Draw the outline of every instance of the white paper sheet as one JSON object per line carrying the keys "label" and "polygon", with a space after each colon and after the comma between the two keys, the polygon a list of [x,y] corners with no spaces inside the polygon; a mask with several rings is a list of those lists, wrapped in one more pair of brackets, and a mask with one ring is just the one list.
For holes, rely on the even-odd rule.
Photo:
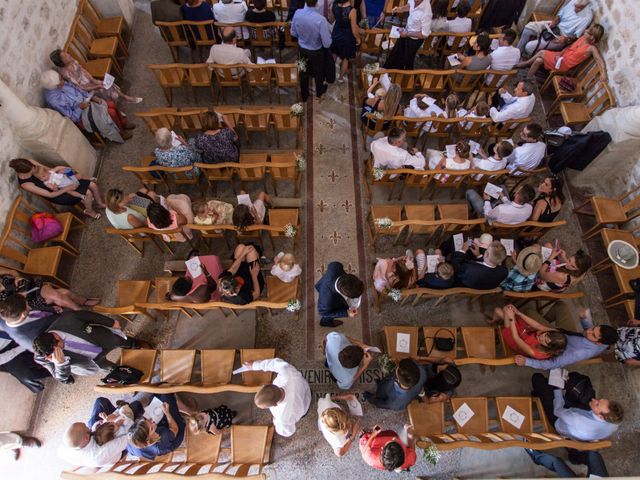
{"label": "white paper sheet", "polygon": [[568,377],[568,372],[561,368],[551,369],[549,375],[548,384],[555,387],[563,389],[565,385],[565,381]]}
{"label": "white paper sheet", "polygon": [[515,427],[520,429],[525,419],[525,417],[517,411],[508,405],[502,416],[503,419]]}
{"label": "white paper sheet", "polygon": [[178,139],[178,135],[173,131],[171,131],[171,141],[172,147],[176,147],[181,145],[182,142]]}
{"label": "white paper sheet", "polygon": [[435,273],[438,263],[439,259],[439,255],[427,255],[426,260],[427,258],[427,273]]}
{"label": "white paper sheet", "polygon": [[379,81],[383,88],[387,91],[389,91],[392,82],[388,74],[385,73],[379,77]]}
{"label": "white paper sheet", "polygon": [[108,89],[112,87],[115,81],[115,77],[109,74],[110,73],[105,73],[103,80],[103,87],[108,90]]}
{"label": "white paper sheet", "polygon": [[500,241],[505,248],[507,256],[511,256],[514,250],[514,240],[512,239],[500,239]]}
{"label": "white paper sheet", "polygon": [[427,95],[425,95],[422,99],[424,102],[425,103],[430,106],[435,104],[436,101],[437,100]]}
{"label": "white paper sheet", "polygon": [[234,375],[237,374],[250,371],[254,371],[252,369],[243,365],[243,366],[240,367],[232,372]]}
{"label": "white paper sheet", "polygon": [[447,57],[448,60],[450,65],[453,67],[460,65],[461,63],[458,58],[458,55],[456,54],[452,54]]}
{"label": "white paper sheet", "polygon": [[410,353],[410,342],[411,338],[410,334],[398,333],[396,340],[396,352],[401,353]]}
{"label": "white paper sheet", "polygon": [[481,147],[479,143],[472,140],[469,140],[470,150],[473,155],[477,155],[479,152]]}
{"label": "white paper sheet", "polygon": [[276,63],[275,59],[265,59],[259,56],[258,55],[256,62],[258,64],[276,64]]}
{"label": "white paper sheet", "polygon": [[503,193],[503,189],[489,182],[488,182],[485,187],[484,192],[486,193],[493,198],[497,199],[500,198],[500,194]]}
{"label": "white paper sheet", "polygon": [[146,418],[151,420],[157,423],[161,421],[164,416],[164,411],[163,413],[162,406],[163,402],[157,397],[153,397],[153,398],[149,405],[145,408],[143,416]]}
{"label": "white paper sheet", "polygon": [[434,103],[429,106],[428,111],[428,116],[436,117],[444,114],[444,110],[437,105],[437,104]]}
{"label": "white paper sheet", "polygon": [[453,235],[454,249],[454,251],[461,251],[463,250],[464,242],[464,238],[462,233],[461,233]]}
{"label": "white paper sheet", "polygon": [[460,427],[463,427],[475,414],[471,408],[464,402],[457,411],[453,415],[453,417]]}
{"label": "white paper sheet", "polygon": [[378,353],[382,353],[380,349],[377,347],[370,347],[372,346],[365,348],[365,352]]}
{"label": "white paper sheet", "polygon": [[249,194],[239,194],[241,195],[237,195],[237,201],[238,205],[245,205],[251,207],[252,203]]}
{"label": "white paper sheet", "polygon": [[397,26],[392,26],[391,30],[390,31],[389,38],[395,39],[400,38],[401,28]]}
{"label": "white paper sheet", "polygon": [[543,261],[546,261],[551,255],[553,251],[551,248],[546,247],[542,246],[544,247],[541,247],[541,253]]}
{"label": "white paper sheet", "polygon": [[362,417],[363,415],[363,411],[361,403],[356,399],[354,398],[355,399],[350,399],[346,402],[349,409],[350,414],[354,416],[358,416]]}
{"label": "white paper sheet", "polygon": [[192,278],[194,279],[198,277],[203,274],[200,260],[197,256],[185,261],[185,264]]}
{"label": "white paper sheet", "polygon": [[455,156],[456,152],[456,146],[455,144],[453,145],[446,145],[445,149],[445,153],[448,158],[452,158]]}

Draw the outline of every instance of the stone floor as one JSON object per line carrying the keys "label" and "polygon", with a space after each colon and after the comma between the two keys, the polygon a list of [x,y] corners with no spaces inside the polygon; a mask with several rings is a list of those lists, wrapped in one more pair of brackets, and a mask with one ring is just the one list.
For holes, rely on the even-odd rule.
{"label": "stone floor", "polygon": [[[388,241],[379,241],[377,255],[372,252],[365,221],[369,208],[362,191],[361,171],[366,153],[359,132],[359,98],[352,78],[349,83],[333,86],[320,104],[316,99],[306,105],[306,133],[307,169],[303,183],[302,244],[296,255],[303,268],[303,309],[298,321],[289,313],[278,313],[270,317],[244,312],[237,319],[210,312],[201,319],[174,315],[167,320],[153,321],[138,319],[128,327],[131,332],[164,348],[275,347],[278,355],[298,367],[308,379],[315,397],[338,390],[325,380],[320,344],[327,331],[317,325],[314,284],[330,261],[337,260],[369,282],[376,256],[389,256],[403,252],[405,246],[394,246]],[[86,419],[95,396],[93,389],[99,378],[83,377],[71,387],[51,382],[37,398],[31,421],[31,432],[45,441],[40,451],[25,450],[21,461],[14,463],[0,456],[4,478],[36,479],[55,478],[60,470],[68,467],[54,454],[63,432],[71,421]],[[80,241],[81,254],[70,272],[71,284],[81,293],[102,297],[105,305],[113,304],[117,279],[150,279],[162,274],[162,265],[170,257],[149,248],[141,258],[120,239],[105,235],[106,219],[89,223]],[[326,478],[328,471],[336,478],[408,478],[409,474],[392,474],[376,471],[363,464],[356,447],[341,459],[336,458],[318,431],[315,401],[292,438],[275,437],[271,465],[266,468],[270,479]],[[374,310],[370,289],[363,299],[362,313],[339,329],[382,347],[380,332],[384,325],[483,325],[482,313],[477,305],[469,308],[465,301],[452,301],[435,308],[429,304],[399,307],[385,302],[380,313]],[[627,410],[625,423],[613,439],[614,447],[602,452],[612,475],[631,476],[639,471],[630,448],[637,439],[638,413],[635,408],[640,384],[640,372],[611,363],[576,369],[590,375],[599,395],[620,400]],[[523,450],[514,448],[490,452],[468,449],[445,452],[437,466],[428,466],[420,456],[410,474],[433,478],[545,477],[545,470],[532,464]],[[141,105],[124,106],[132,121],[134,112],[167,105],[163,94],[146,64],[172,62],[169,51],[150,22],[147,2],[137,1],[134,37],[125,71],[127,91],[145,98]],[[133,165],[153,149],[153,137],[140,120],[133,139],[123,145],[109,145],[102,154],[98,175],[101,191],[117,186],[129,192],[138,186],[134,176],[121,171],[122,165]],[[459,395],[529,395],[531,370],[514,366],[491,369],[465,365]],[[601,306],[601,294],[595,277],[590,274],[578,287],[586,293],[584,300],[573,306],[590,305],[598,322],[622,324],[622,314],[613,311],[610,320]],[[201,405],[237,401],[242,423],[266,423],[269,417],[252,407],[250,395],[230,397],[197,398]],[[364,405],[364,427],[379,424],[399,430],[408,420],[406,413],[383,411]],[[577,246],[581,231],[569,201],[560,215],[569,225],[553,233],[565,245]],[[380,369],[374,364],[356,390],[370,389]],[[193,99],[178,91],[173,105],[193,105]],[[257,138],[244,148],[265,148],[264,139]],[[416,236],[408,247],[424,247],[424,237]],[[380,192],[374,192],[373,203],[386,203]],[[181,246],[175,258],[185,258],[188,248]],[[502,301],[499,297],[486,302],[485,310]],[[222,197],[231,198],[231,190],[221,192]],[[212,102],[201,96],[199,106]],[[275,250],[289,248],[281,241]],[[186,51],[180,61],[190,61]],[[408,195],[406,203],[417,200]]]}

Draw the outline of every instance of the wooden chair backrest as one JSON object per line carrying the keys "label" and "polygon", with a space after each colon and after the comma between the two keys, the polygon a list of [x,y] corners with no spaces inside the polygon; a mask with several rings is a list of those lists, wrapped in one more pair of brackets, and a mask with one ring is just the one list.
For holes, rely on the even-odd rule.
{"label": "wooden chair backrest", "polygon": [[442,41],[445,37],[441,35],[437,32],[432,32],[424,41],[417,53],[418,55],[431,56],[435,56],[439,51],[441,47]]}
{"label": "wooden chair backrest", "polygon": [[596,84],[599,80],[601,75],[601,69],[597,63],[593,62],[588,64],[590,68],[584,70],[578,78],[578,81],[576,87],[576,91],[581,91],[586,92],[591,90]]}
{"label": "wooden chair backrest", "polygon": [[453,39],[451,45],[448,44],[448,41],[443,44],[443,55],[447,56],[452,53],[456,53],[461,51],[471,38],[477,34],[474,32],[465,32],[459,33],[455,32],[446,32],[448,39]]}
{"label": "wooden chair backrest", "polygon": [[91,45],[95,39],[93,34],[81,20],[81,17],[77,16],[72,25],[70,32],[79,42],[83,44],[84,48],[89,52]]}
{"label": "wooden chair backrest", "polygon": [[[245,74],[247,81],[249,85],[269,85],[272,77],[272,64],[265,64],[261,65],[256,65],[250,69],[246,69]],[[252,41],[255,47],[255,40]]]}
{"label": "wooden chair backrest", "polygon": [[301,125],[300,117],[292,115],[289,107],[273,107],[266,112],[270,113],[273,124],[277,131],[296,131],[301,129]]}
{"label": "wooden chair backrest", "polygon": [[207,386],[214,385],[223,385],[231,382],[236,350],[232,349],[226,349],[224,350],[200,350],[200,357],[202,384]]}
{"label": "wooden chair backrest", "polygon": [[297,66],[294,62],[294,64],[280,64],[272,65],[273,70],[276,83],[279,86],[296,86],[298,81],[298,75]]}
{"label": "wooden chair backrest", "polygon": [[178,111],[178,108],[158,108],[160,109],[155,109],[145,112],[136,112],[134,115],[139,118],[143,119],[152,134],[160,128],[165,128],[172,130],[175,124],[175,117]]}
{"label": "wooden chair backrest", "polygon": [[259,109],[254,111],[244,111],[242,119],[243,124],[246,130],[251,131],[267,131],[269,127],[270,119],[270,112],[265,109]]}
{"label": "wooden chair backrest", "polygon": [[187,426],[186,431],[186,462],[198,464],[217,464],[220,454],[222,438],[222,434],[212,435],[206,432],[194,435]]}
{"label": "wooden chair backrest", "polygon": [[426,403],[416,400],[409,404],[407,409],[410,423],[414,427],[415,437],[420,438],[429,435],[439,435],[444,433],[445,429],[445,419],[444,402]]}
{"label": "wooden chair backrest", "polygon": [[301,152],[289,151],[291,152],[277,153],[270,153],[270,160],[269,169],[273,179],[294,180],[302,173],[297,170],[296,161]]}
{"label": "wooden chair backrest", "polygon": [[401,88],[403,92],[410,93],[414,91],[415,85],[415,78],[413,74],[409,71],[402,70],[388,69],[386,72],[389,76],[392,83],[398,84]]}
{"label": "wooden chair backrest", "polygon": [[472,92],[476,90],[481,82],[484,78],[486,71],[482,70],[478,71],[462,69],[457,69],[455,72],[455,76],[449,76],[449,88],[454,92]]}
{"label": "wooden chair backrest", "polygon": [[[446,327],[431,326],[422,328],[424,339],[425,353],[430,357],[436,357],[441,358],[448,357],[454,359],[457,357],[458,352],[457,327]],[[437,349],[435,345],[435,337],[442,338],[453,339],[454,343],[454,347],[452,351],[442,351]]]}
{"label": "wooden chair backrest", "polygon": [[566,225],[566,220],[558,220],[560,221],[548,222],[539,222],[529,221],[514,225],[510,225],[497,222],[492,223],[491,229],[499,238],[503,237],[507,238],[514,235],[521,236],[541,236],[552,229],[555,228]]}
{"label": "wooden chair backrest", "polygon": [[388,130],[390,121],[389,123],[381,118],[377,118],[374,113],[366,113],[367,120],[363,127],[365,131],[365,135],[372,137],[381,132]]}
{"label": "wooden chair backrest", "polygon": [[498,89],[500,85],[507,81],[516,75],[519,70],[485,70],[485,77],[483,80],[482,88],[486,90],[494,91]]}
{"label": "wooden chair backrest", "polygon": [[286,283],[274,276],[270,275],[266,277],[268,301],[276,303],[285,303],[290,300],[297,299],[297,293],[299,286],[299,277],[296,277],[292,282]]}
{"label": "wooden chair backrest", "polygon": [[[500,430],[507,433],[521,434],[534,431],[533,424],[533,418],[532,397],[495,397],[498,419],[500,423]],[[503,415],[508,405],[526,418],[525,419],[520,428],[518,428],[503,418]]]}
{"label": "wooden chair backrest", "polygon": [[207,129],[207,122],[206,115],[209,109],[198,107],[196,108],[184,108],[175,114],[176,127],[183,133],[186,135],[196,132],[201,132]]}
{"label": "wooden chair backrest", "polygon": [[465,350],[467,357],[472,357],[490,359],[496,359],[496,346],[495,341],[496,329],[492,327],[460,327],[460,331],[462,336]]}
{"label": "wooden chair backrest", "polygon": [[[260,360],[270,359],[275,357],[275,349],[240,349],[240,360],[243,365],[246,362]],[[243,372],[242,375],[243,384],[249,386],[259,386],[271,383],[273,375],[273,372],[253,371],[248,372]]]}
{"label": "wooden chair backrest", "polygon": [[118,307],[134,305],[135,303],[146,302],[151,288],[151,280],[118,280],[116,284],[117,294],[116,293]]}
{"label": "wooden chair backrest", "polygon": [[276,37],[277,27],[283,23],[277,22],[253,23],[245,22],[248,28],[250,28],[254,38],[251,41],[252,47],[268,47],[272,45]]}
{"label": "wooden chair backrest", "polygon": [[614,94],[608,85],[604,81],[600,80],[586,93],[584,102],[588,109],[590,116],[594,117],[603,113],[609,109],[615,107],[616,103]]}
{"label": "wooden chair backrest", "polygon": [[383,11],[385,14],[385,16],[391,16],[392,14],[393,8],[398,7],[402,7],[405,2],[402,0],[386,0],[384,6]]}
{"label": "wooden chair backrest", "polygon": [[240,87],[242,84],[242,77],[241,73],[247,65],[247,64],[224,65],[220,64],[211,65],[211,67],[215,73],[217,82],[220,87]]}
{"label": "wooden chair backrest", "polygon": [[30,225],[29,221],[31,216],[36,211],[32,208],[28,208],[26,202],[20,193],[15,199],[6,217],[4,230],[0,242],[0,255],[20,264],[19,269],[23,268],[27,261],[28,255],[32,247],[28,242],[30,235]]}
{"label": "wooden chair backrest", "polygon": [[212,69],[209,69],[207,63],[203,64],[184,64],[181,66],[185,69],[186,75],[186,80],[190,85],[194,87],[199,86],[210,86],[213,73]]}
{"label": "wooden chair backrest", "polygon": [[414,70],[415,80],[416,84],[420,86],[420,90],[424,93],[435,92],[439,93],[442,92],[446,85],[447,78],[454,74],[456,70],[436,70],[424,69],[422,70]]}
{"label": "wooden chair backrest", "polygon": [[362,40],[360,46],[360,52],[370,54],[375,56],[379,59],[384,49],[383,45],[388,43],[390,30],[386,29],[375,28],[371,29],[365,29],[362,35]]}
{"label": "wooden chair backrest", "polygon": [[263,162],[250,163],[246,164],[242,163],[237,164],[236,171],[241,181],[263,181],[266,175],[266,171],[268,166],[266,161]]}
{"label": "wooden chair backrest", "polygon": [[181,22],[185,27],[185,31],[192,41],[197,47],[208,46],[216,45],[215,35],[213,35],[213,28],[214,22],[210,20],[206,21],[185,21]]}
{"label": "wooden chair backrest", "polygon": [[231,162],[226,163],[213,164],[197,163],[194,164],[209,181],[231,181],[234,171],[238,164]]}
{"label": "wooden chair backrest", "polygon": [[479,434],[489,432],[489,417],[488,402],[486,397],[452,397],[450,400],[451,406],[454,413],[463,405],[466,404],[475,413],[462,427],[454,420],[455,427],[458,432],[466,434]]}
{"label": "wooden chair backrest", "polygon": [[138,383],[149,383],[151,380],[153,372],[155,367],[157,355],[157,351],[149,349],[122,349],[121,353],[120,364],[123,365],[135,368],[143,372],[143,375]]}
{"label": "wooden chair backrest", "polygon": [[518,127],[525,125],[531,122],[531,118],[525,118],[523,119],[515,119],[507,120],[501,123],[494,123],[490,124],[489,129],[489,135],[493,137],[502,137],[511,138]]}
{"label": "wooden chair backrest", "polygon": [[[396,172],[401,175],[405,175],[404,182],[404,186],[409,188],[414,187],[423,188],[431,183],[432,175],[429,171],[419,171],[411,169],[401,169],[397,171],[388,170],[384,173],[389,172],[391,175],[391,172]],[[390,181],[396,181],[394,178]]]}
{"label": "wooden chair backrest", "polygon": [[188,46],[188,36],[184,21],[176,22],[162,22],[158,21],[154,24],[159,27],[162,36],[165,42],[170,46]]}
{"label": "wooden chair backrest", "polygon": [[266,452],[269,435],[269,426],[249,425],[232,425],[231,430],[231,464],[263,464],[265,452]]}
{"label": "wooden chair backrest", "polygon": [[64,50],[68,53],[77,61],[83,66],[89,61],[88,56],[88,51],[84,45],[76,39],[74,37],[70,37],[65,45]]}
{"label": "wooden chair backrest", "polygon": [[176,87],[180,87],[186,78],[186,72],[184,66],[181,64],[164,64],[160,65],[150,64],[146,67],[153,72],[159,82],[161,87],[165,88]]}
{"label": "wooden chair backrest", "polygon": [[160,351],[161,381],[173,384],[190,384],[195,361],[195,350],[169,350],[165,349]]}
{"label": "wooden chair backrest", "polygon": [[[419,331],[418,327],[404,326],[385,326],[384,331],[387,355],[396,361],[400,360],[404,358],[416,357],[418,353],[418,341]],[[408,349],[409,352],[397,352],[398,342],[398,334],[409,335],[409,344],[405,346],[402,342],[403,349]]]}
{"label": "wooden chair backrest", "polygon": [[89,25],[91,29],[95,31],[100,24],[102,20],[102,16],[89,0],[82,0],[79,5],[78,11],[78,15],[82,18],[83,21]]}

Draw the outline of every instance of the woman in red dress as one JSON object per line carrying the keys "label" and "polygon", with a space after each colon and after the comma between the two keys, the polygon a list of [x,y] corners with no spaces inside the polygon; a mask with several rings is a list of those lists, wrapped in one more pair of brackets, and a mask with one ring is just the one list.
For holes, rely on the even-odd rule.
{"label": "woman in red dress", "polygon": [[413,433],[413,428],[409,425],[405,425],[407,440],[406,442],[392,430],[382,430],[381,426],[376,425],[372,431],[363,433],[359,442],[359,446],[364,462],[376,469],[390,471],[397,471],[406,470],[415,464],[416,460],[415,445],[415,441]]}
{"label": "woman in red dress", "polygon": [[582,36],[565,49],[559,52],[548,50],[544,50],[540,51],[528,60],[517,64],[516,68],[530,67],[527,77],[531,79],[534,78],[539,68],[543,66],[550,72],[566,72],[581,64],[590,58],[594,58],[601,70],[602,78],[606,78],[606,65],[603,58],[596,45],[598,44],[604,34],[604,28],[599,24],[594,24],[586,30]]}

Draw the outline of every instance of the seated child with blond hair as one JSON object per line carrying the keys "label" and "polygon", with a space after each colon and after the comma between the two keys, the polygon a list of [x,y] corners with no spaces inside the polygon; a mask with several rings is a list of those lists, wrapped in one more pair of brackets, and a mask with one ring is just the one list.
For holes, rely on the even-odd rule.
{"label": "seated child with blond hair", "polygon": [[280,252],[274,259],[274,264],[271,270],[271,274],[286,283],[291,283],[294,279],[300,275],[302,271],[300,266],[295,263],[295,257],[289,253]]}

